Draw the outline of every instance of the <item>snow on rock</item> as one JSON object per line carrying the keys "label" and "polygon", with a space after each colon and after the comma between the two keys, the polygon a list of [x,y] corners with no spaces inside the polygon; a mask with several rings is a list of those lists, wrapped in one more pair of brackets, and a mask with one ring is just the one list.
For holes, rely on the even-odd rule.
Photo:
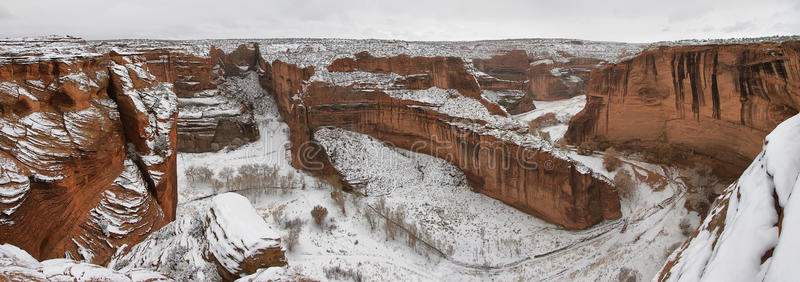
{"label": "snow on rock", "polygon": [[228,280],[244,275],[251,274],[261,268],[286,265],[284,251],[281,247],[279,236],[256,212],[248,200],[242,196],[232,193],[226,193],[212,197],[207,211],[203,213],[193,213],[185,215],[151,235],[145,240],[124,252],[114,256],[109,266],[118,270],[125,270],[137,268],[145,268],[167,274],[179,280],[219,280],[223,278]]}
{"label": "snow on rock", "polygon": [[250,273],[264,266],[279,266],[286,263],[281,247],[279,234],[263,221],[247,199],[239,194],[231,193],[226,193],[214,197],[211,202],[210,210],[207,215],[208,227],[205,232],[209,245],[209,251],[224,268],[231,274]]}
{"label": "snow on rock", "polygon": [[18,209],[27,198],[27,193],[30,189],[30,182],[26,174],[14,159],[9,158],[4,154],[0,153],[0,225],[9,224],[14,224],[8,217]]}
{"label": "snow on rock", "polygon": [[709,214],[691,238],[673,253],[656,279],[672,281],[788,281],[800,276],[798,247],[800,247],[800,230],[797,225],[800,220],[800,198],[792,196],[794,189],[800,187],[800,147],[797,142],[800,137],[800,115],[796,115],[777,126],[765,139],[762,151],[736,182],[727,188],[724,194],[717,199]]}
{"label": "snow on rock", "polygon": [[83,262],[77,262],[70,259],[53,259],[40,262],[23,250],[13,245],[3,243],[0,247],[0,280],[7,281],[172,281],[170,278],[158,273],[141,269],[133,269],[124,272],[120,272],[101,266]]}
{"label": "snow on rock", "polygon": [[[169,206],[177,200],[175,188],[177,181],[174,176],[177,141],[177,125],[178,111],[177,104],[178,100],[171,83],[160,82],[156,81],[154,76],[146,69],[144,58],[137,56],[121,56],[112,52],[112,59],[109,67],[110,71],[111,86],[109,90],[111,96],[116,100],[121,118],[127,124],[123,128],[129,143],[127,150],[142,168],[146,182],[155,191],[158,202],[165,206]],[[164,211],[169,219],[175,218],[174,208],[169,208]]]}

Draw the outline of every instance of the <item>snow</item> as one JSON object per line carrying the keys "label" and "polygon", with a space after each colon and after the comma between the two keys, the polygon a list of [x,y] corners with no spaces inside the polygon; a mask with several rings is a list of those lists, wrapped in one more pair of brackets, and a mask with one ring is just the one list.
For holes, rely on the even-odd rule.
{"label": "snow", "polygon": [[[800,187],[800,147],[796,143],[800,135],[800,115],[796,115],[780,124],[766,137],[762,151],[737,181],[729,187],[718,200],[698,230],[698,234],[672,255],[669,260],[675,263],[669,270],[669,280],[678,281],[695,281],[700,279],[714,281],[783,281],[800,274],[796,266],[800,260],[797,254],[798,240],[797,225],[797,199],[792,199],[791,195],[795,187]],[[772,257],[764,256],[768,250],[774,250]],[[783,212],[783,218],[779,219],[779,211]],[[768,259],[762,263],[762,258]]]}
{"label": "snow", "polygon": [[241,269],[240,264],[247,258],[269,248],[281,248],[277,238],[281,238],[255,211],[247,198],[235,193],[225,193],[216,196],[211,200],[209,216],[210,221],[209,226],[206,230],[206,237],[208,241],[210,251],[219,262],[231,273],[238,273]]}
{"label": "snow", "polygon": [[[286,147],[288,143],[288,127],[274,117],[258,117],[261,139],[234,150],[211,153],[179,153],[179,214],[189,213],[193,210],[203,209],[204,197],[218,193],[210,186],[188,186],[183,171],[189,166],[204,165],[217,172],[226,167],[236,167],[247,164],[267,164],[277,166],[280,175],[294,174],[309,186],[304,191],[300,187],[262,196],[249,190],[236,192],[247,197],[267,224],[278,226],[271,212],[283,205],[285,217],[305,220],[296,250],[286,253],[289,267],[267,269],[242,279],[267,279],[299,274],[310,279],[329,280],[323,269],[339,267],[357,272],[367,280],[606,280],[615,279],[619,269],[625,267],[640,271],[641,277],[650,277],[656,272],[670,247],[686,239],[677,228],[680,220],[687,217],[697,224],[697,216],[687,213],[679,196],[684,191],[675,171],[629,160],[631,169],[653,171],[669,183],[664,190],[653,193],[647,183],[640,183],[642,192],[632,199],[623,201],[623,219],[604,223],[585,231],[569,231],[563,230],[486,196],[474,192],[466,185],[464,173],[443,160],[396,148],[367,136],[335,128],[320,128],[314,136],[328,149],[336,168],[344,173],[346,178],[363,187],[364,198],[346,193],[346,214],[330,198],[331,187],[290,166]],[[391,209],[406,211],[406,219],[429,234],[428,240],[443,249],[445,257],[423,247],[410,247],[401,239],[392,240],[382,230],[382,220],[374,231],[365,219],[368,215],[378,217],[374,209],[382,197]],[[309,212],[316,205],[321,205],[330,211],[323,229],[312,224]],[[580,162],[601,163],[601,156],[584,157]],[[446,255],[452,245],[452,256]],[[614,173],[603,172],[610,178]]]}
{"label": "snow", "polygon": [[14,281],[24,281],[33,279],[41,281],[169,281],[170,279],[158,273],[141,269],[135,269],[125,272],[120,272],[101,266],[82,262],[78,262],[68,259],[52,259],[39,262],[25,251],[15,246],[3,243],[0,247],[0,277]]}

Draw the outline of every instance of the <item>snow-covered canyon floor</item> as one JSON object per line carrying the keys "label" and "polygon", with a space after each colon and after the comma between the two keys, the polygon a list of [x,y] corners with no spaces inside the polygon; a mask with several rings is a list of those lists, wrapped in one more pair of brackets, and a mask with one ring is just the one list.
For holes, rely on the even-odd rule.
{"label": "snow-covered canyon floor", "polygon": [[[315,138],[326,147],[336,168],[352,183],[360,183],[359,193],[344,193],[344,211],[331,196],[333,186],[289,165],[288,128],[274,113],[258,117],[261,135],[259,140],[236,149],[210,153],[180,153],[178,157],[179,183],[179,215],[205,209],[212,194],[233,190],[247,197],[268,224],[281,227],[283,244],[297,224],[302,225],[297,241],[286,254],[288,265],[285,269],[264,270],[248,278],[263,279],[294,273],[313,279],[330,280],[364,279],[370,281],[405,280],[611,280],[626,275],[648,280],[658,271],[670,253],[687,238],[678,225],[689,221],[692,231],[700,220],[697,214],[684,209],[684,185],[678,169],[622,158],[623,166],[615,172],[604,171],[600,154],[586,156],[570,153],[571,157],[610,178],[623,169],[636,176],[637,192],[622,200],[623,218],[602,223],[583,231],[564,230],[481,194],[471,191],[462,172],[444,160],[396,148],[365,135],[336,128],[321,128],[315,134]],[[258,187],[214,188],[211,184],[189,181],[184,172],[188,167],[206,167],[217,174],[230,167],[234,172],[245,165],[264,165],[275,168],[284,181],[274,187]],[[548,112],[556,112],[563,123],[583,106],[583,96],[567,100],[537,104],[538,110],[515,118],[529,120]],[[321,227],[315,224],[310,212],[317,205],[327,208],[328,214]],[[553,130],[552,139],[560,138],[566,125],[559,124],[545,130]],[[297,218],[300,223],[286,224]]]}

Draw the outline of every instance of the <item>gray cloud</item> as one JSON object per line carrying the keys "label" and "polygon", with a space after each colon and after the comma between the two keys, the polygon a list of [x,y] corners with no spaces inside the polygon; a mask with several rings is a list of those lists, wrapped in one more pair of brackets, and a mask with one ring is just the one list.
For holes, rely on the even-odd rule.
{"label": "gray cloud", "polygon": [[685,0],[663,1],[614,0],[607,1],[481,0],[443,1],[421,0],[391,1],[367,0],[295,0],[291,1],[207,0],[149,0],[127,1],[81,0],[72,1],[52,0],[4,0],[0,5],[0,20],[4,21],[0,37],[9,37],[51,34],[70,34],[91,39],[136,38],[195,39],[205,38],[304,37],[376,38],[414,40],[461,40],[550,37],[639,42],[693,38],[717,38],[800,33],[800,5],[794,0]]}

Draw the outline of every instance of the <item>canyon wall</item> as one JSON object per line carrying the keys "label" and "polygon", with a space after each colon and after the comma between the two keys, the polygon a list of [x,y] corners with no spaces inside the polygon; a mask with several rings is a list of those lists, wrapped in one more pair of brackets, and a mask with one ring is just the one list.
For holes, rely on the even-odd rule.
{"label": "canyon wall", "polygon": [[[319,82],[307,83],[314,72],[313,68],[302,68],[275,60],[272,65],[273,85],[265,85],[275,96],[280,111],[290,128],[293,166],[313,171],[328,170],[324,173],[335,173],[323,149],[311,139],[315,129],[324,126],[335,126],[370,135],[402,148],[443,158],[455,164],[465,172],[472,187],[480,192],[548,221],[572,229],[587,228],[603,220],[621,217],[618,195],[609,183],[586,172],[579,172],[574,164],[543,150],[518,144],[513,141],[502,139],[490,133],[491,129],[482,127],[486,122],[455,118],[428,108],[425,103],[394,98],[378,89],[356,89]],[[332,70],[350,71],[354,68],[341,68],[341,61]],[[389,71],[387,67],[365,69],[381,72]]]}
{"label": "canyon wall", "polygon": [[437,87],[443,89],[453,89],[458,91],[463,95],[480,101],[493,114],[506,116],[507,114],[499,105],[483,98],[481,94],[481,89],[473,75],[468,72],[462,59],[455,57],[412,57],[405,55],[400,55],[392,57],[375,57],[366,52],[356,53],[354,58],[339,58],[326,68],[331,72],[350,72],[359,71],[384,74],[394,73],[405,77],[394,83],[400,85],[405,89],[411,89],[416,90]]}
{"label": "canyon wall", "polygon": [[175,218],[177,200],[176,145],[177,107],[171,84],[159,82],[148,70],[140,57],[113,53],[105,55],[74,57],[48,60],[36,59],[7,60],[0,64],[0,103],[2,107],[0,142],[0,241],[18,246],[40,260],[66,256],[103,264],[121,246],[134,244]]}
{"label": "canyon wall", "polygon": [[765,43],[746,45],[719,45],[666,47],[652,48],[633,58],[592,72],[587,95],[587,104],[584,110],[573,118],[566,136],[574,144],[592,140],[604,142],[614,146],[654,151],[664,145],[713,159],[715,168],[726,174],[739,174],[759,151],[763,139],[778,123],[797,113],[800,106],[800,42],[789,41],[782,43]]}
{"label": "canyon wall", "polygon": [[251,72],[263,72],[269,67],[257,53],[257,44],[251,49],[244,44],[229,54],[212,46],[208,57],[201,57],[187,54],[182,50],[158,49],[142,51],[148,66],[159,81],[174,83],[175,92],[178,96],[178,106],[181,110],[178,119],[178,150],[182,152],[204,152],[217,151],[227,146],[237,147],[258,139],[259,135],[257,126],[253,118],[252,105],[246,105],[234,98],[247,95],[238,83]]}
{"label": "canyon wall", "polygon": [[565,59],[557,60],[546,58],[532,58],[523,50],[512,50],[503,54],[494,56],[488,59],[473,59],[473,64],[476,69],[488,75],[478,77],[478,83],[482,89],[498,91],[519,91],[524,94],[518,96],[515,100],[501,104],[512,114],[518,114],[536,109],[532,101],[550,101],[570,98],[579,95],[585,94],[591,70],[603,64],[603,60],[592,58],[573,57],[561,52]]}

